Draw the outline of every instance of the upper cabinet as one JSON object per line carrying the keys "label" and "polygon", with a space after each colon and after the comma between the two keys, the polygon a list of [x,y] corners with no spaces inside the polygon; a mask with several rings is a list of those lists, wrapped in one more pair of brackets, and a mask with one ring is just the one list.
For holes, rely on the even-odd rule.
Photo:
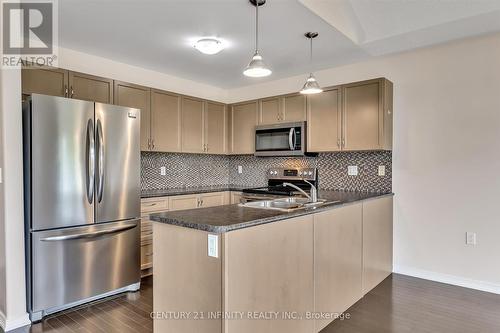
{"label": "upper cabinet", "polygon": [[34,93],[78,99],[106,103],[109,104],[113,103],[113,80],[109,79],[56,68],[48,68],[26,69],[22,69],[22,94],[26,95]]}
{"label": "upper cabinet", "polygon": [[290,95],[270,98],[260,100],[259,120],[259,124],[271,124],[285,122],[297,122],[306,120],[306,96],[299,94]]}
{"label": "upper cabinet", "polygon": [[307,147],[308,151],[315,152],[341,151],[341,88],[334,88],[326,90],[319,94],[311,95],[308,98],[307,127]]}
{"label": "upper cabinet", "polygon": [[344,150],[373,150],[386,149],[388,150],[392,148],[392,83],[385,79],[377,79],[345,85],[342,87],[343,109],[343,140],[342,145]]}
{"label": "upper cabinet", "polygon": [[258,117],[258,104],[257,100],[252,102],[247,102],[236,104],[231,107],[230,122],[231,133],[230,138],[231,154],[253,154],[255,151],[255,129]]}
{"label": "upper cabinet", "polygon": [[306,97],[301,94],[296,94],[294,95],[285,96],[282,98],[283,110],[283,114],[282,121],[287,122],[298,122],[306,120]]}
{"label": "upper cabinet", "polygon": [[328,89],[319,94],[308,96],[308,126],[308,152],[335,151],[392,150],[392,82],[382,78],[349,84]]}
{"label": "upper cabinet", "polygon": [[151,90],[151,122],[150,133],[152,145],[151,150],[162,152],[181,152],[181,97],[178,95],[158,90]]}
{"label": "upper cabinet", "polygon": [[225,104],[210,102],[206,102],[205,115],[205,148],[207,153],[214,154],[225,154],[227,151],[227,112]]}
{"label": "upper cabinet", "polygon": [[67,97],[68,93],[68,71],[66,70],[54,68],[48,69],[43,68],[37,69],[29,69],[23,68],[21,72],[22,88],[22,94],[26,95],[34,93],[54,96]]}
{"label": "upper cabinet", "polygon": [[114,84],[114,104],[123,106],[141,109],[140,127],[141,137],[141,150],[145,151],[155,149],[154,142],[151,142],[150,135],[151,115],[150,108],[151,92],[150,88],[145,87],[123,82],[115,81]]}
{"label": "upper cabinet", "polygon": [[83,100],[99,102],[109,104],[113,104],[113,80],[85,74],[74,72],[69,72],[69,97]]}
{"label": "upper cabinet", "polygon": [[195,153],[201,153],[205,151],[203,136],[204,136],[204,102],[201,100],[184,97],[182,99],[182,152]]}

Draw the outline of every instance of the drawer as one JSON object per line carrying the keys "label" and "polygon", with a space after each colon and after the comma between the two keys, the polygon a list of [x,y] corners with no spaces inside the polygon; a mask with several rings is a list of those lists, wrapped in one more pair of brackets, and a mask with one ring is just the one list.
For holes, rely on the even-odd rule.
{"label": "drawer", "polygon": [[152,244],[147,244],[149,245],[142,245],[141,248],[141,269],[147,269],[151,267],[152,267],[153,255],[153,251]]}
{"label": "drawer", "polygon": [[152,226],[152,221],[148,219],[143,217],[141,220],[141,233],[148,232],[152,233],[153,225]]}
{"label": "drawer", "polygon": [[141,235],[141,246],[146,245],[148,245],[152,244],[152,233],[148,235]]}
{"label": "drawer", "polygon": [[168,198],[164,198],[162,199],[145,199],[141,200],[141,213],[153,212],[158,211],[163,211],[168,210]]}

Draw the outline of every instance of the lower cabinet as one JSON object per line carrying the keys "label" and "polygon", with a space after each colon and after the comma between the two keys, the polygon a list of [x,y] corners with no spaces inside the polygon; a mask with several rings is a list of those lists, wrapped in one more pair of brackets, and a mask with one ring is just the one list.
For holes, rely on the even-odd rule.
{"label": "lower cabinet", "polygon": [[[363,215],[362,202],[319,213],[314,215],[314,296],[315,302],[314,311],[318,313],[341,314],[362,297],[362,219]],[[317,319],[315,323],[315,332],[318,332],[329,324],[332,320],[323,320]]]}
{"label": "lower cabinet", "polygon": [[242,196],[242,192],[233,192],[233,190],[230,194],[230,204],[239,204],[241,201]]}
{"label": "lower cabinet", "polygon": [[393,267],[393,197],[385,197],[383,198],[365,201],[363,205],[363,295],[370,291],[392,273]]}
{"label": "lower cabinet", "polygon": [[152,275],[153,271],[153,229],[152,222],[149,218],[149,214],[157,212],[202,208],[224,205],[232,203],[229,190],[224,192],[219,192],[176,196],[141,199],[141,266],[142,276]]}
{"label": "lower cabinet", "polygon": [[[223,273],[225,277],[223,284],[223,296],[224,312],[229,313],[245,313],[243,317],[236,320],[224,320],[224,332],[233,333],[252,333],[256,332],[289,333],[313,332],[314,322],[304,317],[286,318],[287,314],[302,314],[313,311],[313,214],[290,219],[279,223],[271,223],[224,233]],[[267,311],[276,313],[276,317],[268,320],[257,320],[248,316],[247,313],[258,313]]]}
{"label": "lower cabinet", "polygon": [[169,209],[169,203],[168,198],[164,197],[159,198],[150,198],[141,200],[141,274],[143,276],[151,275],[153,272],[153,229],[152,222],[149,218],[149,214],[157,212],[165,211]]}

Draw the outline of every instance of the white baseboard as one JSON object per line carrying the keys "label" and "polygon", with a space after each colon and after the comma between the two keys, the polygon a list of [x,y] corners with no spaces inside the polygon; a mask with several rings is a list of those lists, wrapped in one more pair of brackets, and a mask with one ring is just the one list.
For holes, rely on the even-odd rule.
{"label": "white baseboard", "polygon": [[26,326],[31,324],[28,313],[26,313],[22,316],[17,318],[6,318],[4,313],[0,311],[0,325],[2,329],[6,332],[13,330],[20,327]]}
{"label": "white baseboard", "polygon": [[394,266],[394,273],[410,276],[433,281],[443,283],[449,284],[472,289],[488,292],[496,294],[500,294],[500,284],[470,279],[452,275],[417,269],[416,268],[401,266]]}

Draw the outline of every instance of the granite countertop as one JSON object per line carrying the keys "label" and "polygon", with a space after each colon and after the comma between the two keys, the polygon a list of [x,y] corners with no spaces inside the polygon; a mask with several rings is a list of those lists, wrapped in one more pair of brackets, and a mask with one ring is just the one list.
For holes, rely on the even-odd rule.
{"label": "granite countertop", "polygon": [[146,198],[159,197],[181,195],[204,193],[218,192],[227,191],[241,191],[246,188],[251,188],[249,187],[234,185],[217,185],[215,186],[203,186],[195,187],[197,186],[189,187],[176,188],[164,189],[159,189],[147,190],[141,191],[141,198]]}
{"label": "granite countertop", "polygon": [[392,196],[392,193],[378,193],[356,192],[332,191],[319,191],[318,197],[330,201],[339,201],[338,203],[330,204],[326,204],[315,209],[304,209],[291,212],[285,212],[276,210],[262,209],[243,207],[237,204],[195,209],[150,214],[150,218],[152,221],[217,233],[222,233],[254,226],[278,221],[328,210],[347,204],[372,198],[384,196]]}

